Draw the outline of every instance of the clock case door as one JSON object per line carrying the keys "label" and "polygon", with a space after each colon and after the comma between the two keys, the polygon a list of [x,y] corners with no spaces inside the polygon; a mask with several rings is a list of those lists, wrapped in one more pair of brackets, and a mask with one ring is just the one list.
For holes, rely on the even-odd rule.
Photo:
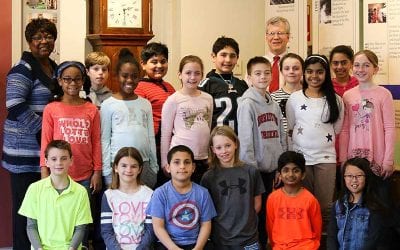
{"label": "clock case door", "polygon": [[115,69],[115,67],[118,61],[118,55],[121,48],[128,48],[134,55],[138,62],[140,62],[140,54],[143,48],[152,37],[153,37],[151,20],[152,6],[152,0],[142,0],[142,28],[111,28],[107,27],[107,0],[89,0],[89,33],[86,37],[93,47],[93,51],[102,51],[110,58],[111,62],[109,68],[110,76],[107,85],[113,92],[119,91],[119,85]]}

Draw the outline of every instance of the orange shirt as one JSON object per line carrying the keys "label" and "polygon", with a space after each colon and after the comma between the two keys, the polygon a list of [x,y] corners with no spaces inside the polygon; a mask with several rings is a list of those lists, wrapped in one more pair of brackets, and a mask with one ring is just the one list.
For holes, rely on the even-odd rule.
{"label": "orange shirt", "polygon": [[74,181],[80,181],[90,178],[94,170],[102,170],[100,129],[100,119],[99,112],[96,106],[91,103],[87,102],[81,105],[74,106],[59,102],[52,102],[45,107],[43,114],[42,130],[40,166],[46,166],[45,163],[44,151],[48,143],[52,140],[65,140],[71,144],[73,159],[73,163],[69,170],[69,174]]}
{"label": "orange shirt", "polygon": [[315,197],[307,190],[304,187],[301,192],[295,197],[289,196],[282,191],[282,187],[269,195],[266,206],[267,216],[266,226],[268,234],[273,250],[285,249],[308,250],[318,249],[320,245],[321,232],[322,228],[322,222],[320,206]]}

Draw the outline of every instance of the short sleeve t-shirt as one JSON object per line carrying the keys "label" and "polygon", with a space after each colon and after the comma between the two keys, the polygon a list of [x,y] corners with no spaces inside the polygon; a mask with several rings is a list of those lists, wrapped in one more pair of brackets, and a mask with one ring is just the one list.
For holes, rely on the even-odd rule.
{"label": "short sleeve t-shirt", "polygon": [[202,178],[201,184],[208,189],[216,207],[218,216],[213,219],[212,232],[211,236],[214,241],[220,244],[229,246],[246,244],[256,242],[258,237],[257,228],[257,214],[254,207],[254,197],[265,192],[264,185],[259,172],[256,168],[245,165],[244,166],[228,168],[217,168],[207,171]]}
{"label": "short sleeve t-shirt", "polygon": [[51,184],[51,178],[47,177],[30,185],[18,213],[29,218],[37,220],[39,236],[44,250],[54,250],[69,249],[75,226],[92,223],[92,219],[91,214],[88,195],[86,189],[81,185],[69,178],[70,186],[59,195],[57,191]]}
{"label": "short sleeve t-shirt", "polygon": [[186,245],[195,244],[200,230],[200,224],[203,222],[211,221],[211,219],[217,215],[209,193],[205,188],[195,183],[192,183],[192,188],[188,193],[182,194],[178,193],[173,186],[171,181],[169,181],[155,190],[151,200],[147,207],[146,213],[154,217],[164,219],[166,229],[174,243],[180,245]]}

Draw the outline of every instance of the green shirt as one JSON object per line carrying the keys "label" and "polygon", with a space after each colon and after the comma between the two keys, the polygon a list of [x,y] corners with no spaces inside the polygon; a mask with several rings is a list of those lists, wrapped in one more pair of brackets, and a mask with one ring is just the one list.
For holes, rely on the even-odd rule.
{"label": "green shirt", "polygon": [[52,186],[50,176],[30,185],[18,213],[22,215],[37,220],[39,236],[44,250],[48,249],[55,250],[64,250],[69,248],[73,234],[75,226],[92,223],[92,220],[89,201],[88,194],[85,188],[68,177],[70,182],[70,186],[59,195],[56,189]]}

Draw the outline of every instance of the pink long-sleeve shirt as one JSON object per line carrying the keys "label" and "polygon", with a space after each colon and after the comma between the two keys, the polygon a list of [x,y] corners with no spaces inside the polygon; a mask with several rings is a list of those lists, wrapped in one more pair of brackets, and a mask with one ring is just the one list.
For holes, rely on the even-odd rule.
{"label": "pink long-sleeve shirt", "polygon": [[170,148],[177,145],[186,145],[193,151],[195,160],[208,159],[208,147],[210,135],[211,119],[213,107],[212,100],[212,96],[207,93],[203,92],[198,96],[192,97],[193,96],[183,95],[180,91],[176,92],[167,99],[163,106],[162,112],[161,135],[161,156],[162,168],[167,164],[167,154]]}
{"label": "pink long-sleeve shirt", "polygon": [[391,93],[383,87],[378,86],[368,89],[362,89],[358,86],[344,93],[343,99],[345,106],[345,112],[344,123],[340,134],[339,161],[343,162],[352,157],[364,157],[371,161],[373,170],[375,174],[380,175],[383,167],[393,167],[394,161],[395,127],[394,103]]}

